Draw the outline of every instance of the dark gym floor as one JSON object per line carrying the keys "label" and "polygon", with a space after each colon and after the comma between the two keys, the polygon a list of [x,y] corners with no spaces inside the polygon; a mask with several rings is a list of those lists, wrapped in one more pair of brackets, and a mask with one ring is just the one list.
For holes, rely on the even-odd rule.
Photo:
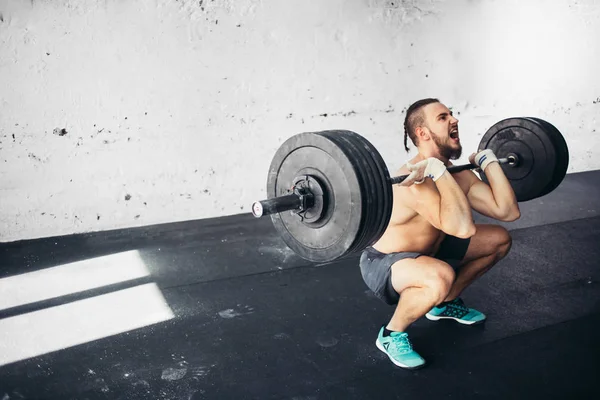
{"label": "dark gym floor", "polygon": [[[321,265],[308,264],[286,249],[266,218],[258,220],[246,215],[141,228],[0,244],[0,400],[27,399],[360,399],[384,398],[413,399],[467,398],[498,399],[600,399],[600,362],[600,171],[568,175],[560,187],[547,196],[521,205],[522,219],[507,225],[513,237],[513,247],[508,257],[464,293],[466,303],[486,313],[489,321],[473,328],[450,322],[417,321],[409,331],[416,349],[428,360],[428,367],[412,372],[397,368],[374,346],[378,329],[394,311],[373,297],[360,278],[356,256]],[[477,215],[478,222],[489,221]]]}

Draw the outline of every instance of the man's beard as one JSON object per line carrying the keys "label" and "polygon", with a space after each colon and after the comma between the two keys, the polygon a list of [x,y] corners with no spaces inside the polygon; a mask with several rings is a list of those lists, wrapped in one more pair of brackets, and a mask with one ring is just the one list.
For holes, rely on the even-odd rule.
{"label": "man's beard", "polygon": [[457,148],[453,148],[449,143],[443,143],[441,138],[438,135],[434,134],[432,135],[434,142],[438,147],[441,156],[449,160],[455,160],[460,158],[462,154],[462,145]]}

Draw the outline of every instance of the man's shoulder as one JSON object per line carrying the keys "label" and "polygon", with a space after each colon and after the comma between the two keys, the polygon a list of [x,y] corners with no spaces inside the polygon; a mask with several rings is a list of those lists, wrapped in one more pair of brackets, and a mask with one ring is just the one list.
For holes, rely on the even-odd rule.
{"label": "man's shoulder", "polygon": [[392,177],[410,174],[407,166],[408,161],[400,165],[392,174],[391,172],[391,177]]}
{"label": "man's shoulder", "polygon": [[418,155],[410,158],[404,161],[395,171],[392,175],[393,178],[395,176],[406,175],[410,173],[407,166],[409,164],[415,164],[420,161],[422,161],[419,157]]}

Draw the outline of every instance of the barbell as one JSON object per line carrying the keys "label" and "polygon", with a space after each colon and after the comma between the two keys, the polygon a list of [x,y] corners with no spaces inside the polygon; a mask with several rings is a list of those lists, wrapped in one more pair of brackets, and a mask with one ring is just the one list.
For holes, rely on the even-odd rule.
{"label": "barbell", "polygon": [[[392,185],[401,183],[408,175],[391,177],[384,161],[374,146],[364,137],[355,132],[347,130],[325,130],[327,131],[299,133],[287,139],[277,150],[271,162],[267,178],[267,199],[254,202],[251,207],[253,215],[258,218],[269,214],[276,230],[288,247],[301,257],[312,262],[329,262],[360,251],[376,242],[383,234],[390,220],[393,200]],[[519,202],[525,202],[548,194],[560,184],[566,175],[569,162],[569,151],[564,137],[554,125],[540,118],[516,117],[501,120],[488,129],[481,139],[478,150],[492,149],[512,187]],[[447,167],[450,173],[479,168],[474,163]],[[484,173],[480,173],[481,179],[488,183]]]}

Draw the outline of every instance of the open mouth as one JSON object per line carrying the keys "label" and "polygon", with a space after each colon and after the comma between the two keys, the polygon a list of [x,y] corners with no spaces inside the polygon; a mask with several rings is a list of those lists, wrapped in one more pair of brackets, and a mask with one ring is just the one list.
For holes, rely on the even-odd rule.
{"label": "open mouth", "polygon": [[458,129],[454,129],[450,131],[450,138],[455,141],[459,141],[459,136]]}

